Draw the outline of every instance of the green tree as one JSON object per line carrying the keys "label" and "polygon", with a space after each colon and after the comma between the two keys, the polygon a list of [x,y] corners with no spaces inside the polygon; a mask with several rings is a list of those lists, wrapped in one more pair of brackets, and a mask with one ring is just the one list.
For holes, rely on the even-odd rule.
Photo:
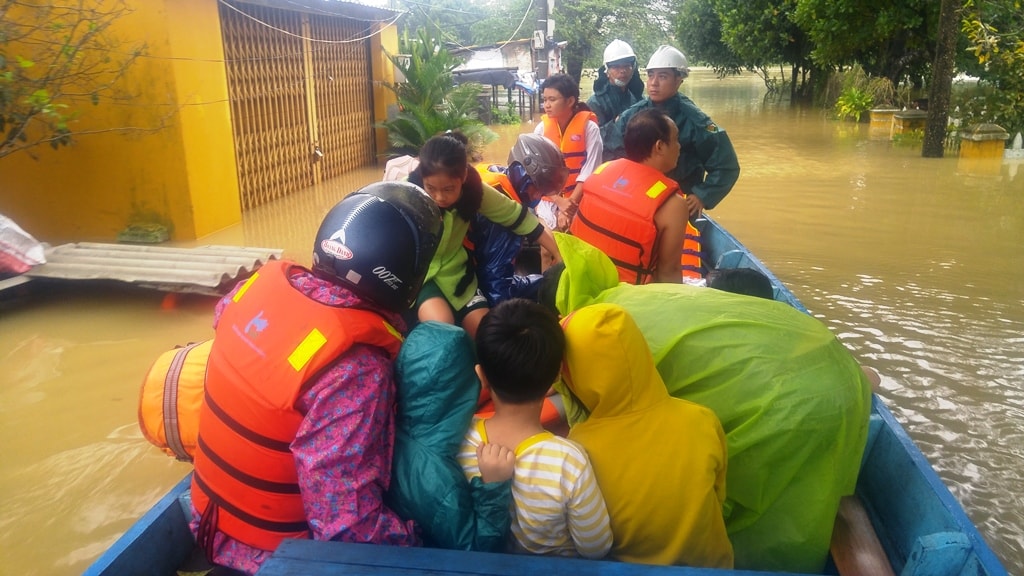
{"label": "green tree", "polygon": [[130,12],[122,0],[92,3],[76,3],[30,2],[22,0],[0,0],[0,158],[44,144],[56,149],[69,144],[83,132],[75,131],[75,122],[86,103],[97,104],[103,99],[117,97],[115,85],[142,52],[145,46],[126,47],[111,32],[111,25]]}
{"label": "green tree", "polygon": [[537,27],[542,13],[542,8],[540,2],[527,0],[514,0],[507,2],[486,4],[482,21],[473,26],[473,42],[477,45],[486,45],[497,44],[511,40],[530,38]]}
{"label": "green tree", "polygon": [[807,35],[813,45],[810,55],[816,64],[822,68],[841,67],[859,63],[869,75],[887,78],[895,85],[908,75],[919,81],[934,60],[935,32],[940,3],[930,0],[797,0],[793,20]]}
{"label": "green tree", "polygon": [[675,43],[669,31],[674,20],[673,7],[663,0],[644,0],[639,2],[627,0],[558,0],[552,15],[556,23],[555,39],[568,41],[562,57],[567,73],[578,80],[585,65],[595,66],[600,65],[604,48],[612,39],[617,38],[630,42],[637,54],[641,66],[645,63],[644,56],[650,54],[660,44]]}
{"label": "green tree", "polygon": [[962,119],[965,125],[982,122],[996,123],[1013,133],[1024,130],[1024,7],[1021,0],[966,0],[962,18],[962,32],[966,37],[970,53],[978,66],[971,71],[980,77],[980,93],[961,103]]}
{"label": "green tree", "polygon": [[676,31],[681,43],[680,47],[691,60],[711,66],[720,77],[731,74],[737,74],[746,67],[746,62],[723,40],[721,20],[716,9],[716,0],[684,0],[679,9],[679,15],[676,21]]}
{"label": "green tree", "polygon": [[460,130],[470,139],[471,153],[480,151],[487,144],[498,137],[478,119],[480,86],[477,82],[454,85],[452,71],[462,62],[441,45],[440,40],[424,29],[414,38],[403,37],[402,50],[406,55],[387,55],[390,61],[405,76],[405,81],[387,87],[396,94],[400,111],[380,125],[388,130],[388,141],[394,153],[416,155],[426,140],[447,130]]}
{"label": "green tree", "polygon": [[492,9],[485,4],[455,0],[397,0],[397,5],[408,11],[400,25],[400,31],[404,34],[416,34],[423,30],[428,30],[432,36],[439,38],[443,42],[462,47],[472,45],[474,41],[474,30]]}
{"label": "green tree", "polygon": [[[792,94],[796,95],[798,88],[797,77],[806,80],[806,75],[813,67],[810,57],[811,45],[805,33],[793,20],[797,0],[716,0],[715,5],[721,21],[723,42],[744,62],[746,67],[755,71],[764,78],[770,88],[769,69],[774,65],[789,64],[791,68]],[[802,81],[799,86],[807,86]]]}

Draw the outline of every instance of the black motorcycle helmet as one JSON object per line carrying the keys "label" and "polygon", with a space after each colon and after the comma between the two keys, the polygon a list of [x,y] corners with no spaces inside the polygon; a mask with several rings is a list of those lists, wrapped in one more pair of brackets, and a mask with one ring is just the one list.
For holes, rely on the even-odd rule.
{"label": "black motorcycle helmet", "polygon": [[410,307],[416,298],[441,238],[442,224],[440,211],[431,198],[418,186],[405,182],[375,182],[352,193],[333,207],[324,218],[318,231],[313,249],[313,270],[317,275],[348,288],[357,294],[391,311],[400,312]]}

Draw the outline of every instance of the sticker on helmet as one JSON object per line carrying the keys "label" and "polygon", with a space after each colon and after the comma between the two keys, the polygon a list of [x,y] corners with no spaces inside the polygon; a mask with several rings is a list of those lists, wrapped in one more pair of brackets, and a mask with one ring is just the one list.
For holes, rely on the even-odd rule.
{"label": "sticker on helmet", "polygon": [[382,282],[393,289],[398,289],[399,285],[403,283],[401,278],[383,266],[377,266],[372,271]]}
{"label": "sticker on helmet", "polygon": [[340,260],[348,260],[353,257],[353,253],[347,246],[340,242],[330,239],[326,239],[321,242],[321,249],[326,253],[331,255]]}

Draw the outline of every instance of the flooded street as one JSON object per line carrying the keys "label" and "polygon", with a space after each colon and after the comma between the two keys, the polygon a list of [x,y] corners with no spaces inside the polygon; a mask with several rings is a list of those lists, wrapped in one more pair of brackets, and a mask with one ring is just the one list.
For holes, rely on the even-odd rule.
{"label": "flooded street", "polygon": [[[748,76],[721,81],[697,70],[682,89],[731,136],[743,170],[736,188],[711,215],[749,246],[862,361],[883,374],[881,396],[947,483],[1012,574],[1024,564],[1024,163],[991,167],[964,166],[956,158],[922,159],[917,146],[897,145],[871,132],[868,125],[831,121],[818,109],[799,109],[764,101],[761,80]],[[0,454],[0,537],[4,574],[77,575],[191,468],[164,455],[141,438],[136,419],[138,387],[154,358],[169,347],[210,337],[213,299],[196,295],[167,300],[163,294],[143,290],[70,285],[0,308]],[[311,241],[323,213],[344,194],[382,175],[383,166],[354,173],[299,195],[246,213],[244,223],[192,244],[231,244],[285,249],[285,256],[308,265]],[[503,163],[517,132],[533,129],[527,125],[497,128],[503,137],[489,148],[488,161]]]}

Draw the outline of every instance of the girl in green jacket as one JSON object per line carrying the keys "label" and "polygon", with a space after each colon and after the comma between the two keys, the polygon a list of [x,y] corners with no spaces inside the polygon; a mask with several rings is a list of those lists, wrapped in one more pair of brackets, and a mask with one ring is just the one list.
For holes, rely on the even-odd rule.
{"label": "girl in green jacket", "polygon": [[553,237],[527,208],[482,182],[478,173],[469,164],[467,149],[468,139],[460,132],[448,132],[429,139],[419,153],[420,165],[409,175],[409,181],[422,187],[442,210],[444,227],[439,247],[429,267],[425,282],[416,304],[418,320],[422,322],[432,320],[461,326],[474,338],[479,323],[488,310],[487,300],[477,288],[475,269],[464,242],[470,223],[477,213],[527,239],[536,240],[558,260],[560,256]]}

